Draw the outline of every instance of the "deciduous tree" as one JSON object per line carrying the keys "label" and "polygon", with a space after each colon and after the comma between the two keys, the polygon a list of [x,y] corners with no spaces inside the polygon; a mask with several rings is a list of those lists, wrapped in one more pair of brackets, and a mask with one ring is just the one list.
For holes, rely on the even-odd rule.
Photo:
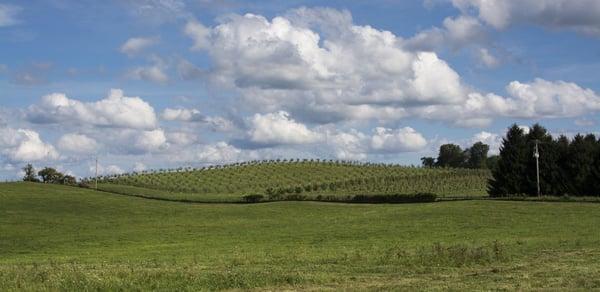
{"label": "deciduous tree", "polygon": [[23,181],[35,182],[39,182],[39,180],[36,175],[35,170],[35,168],[31,165],[33,164],[28,164],[24,167],[23,168],[24,174]]}

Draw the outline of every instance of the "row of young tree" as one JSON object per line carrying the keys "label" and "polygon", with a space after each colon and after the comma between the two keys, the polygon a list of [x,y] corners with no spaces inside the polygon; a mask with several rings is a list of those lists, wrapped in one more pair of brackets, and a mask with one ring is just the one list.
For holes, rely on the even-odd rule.
{"label": "row of young tree", "polygon": [[465,168],[479,169],[492,168],[494,167],[498,160],[498,156],[496,155],[488,157],[489,145],[480,142],[476,142],[470,147],[464,150],[459,145],[453,144],[445,144],[440,146],[439,153],[437,159],[432,157],[422,157],[421,159],[423,167],[442,167]]}
{"label": "row of young tree", "polygon": [[537,142],[539,155],[539,181],[541,194],[559,196],[567,195],[582,196],[600,196],[600,140],[592,134],[583,135],[579,134],[570,139],[563,135],[555,139],[548,132],[545,128],[538,124],[533,125],[528,132],[515,124],[509,128],[503,140],[497,165],[492,170],[492,177],[488,185],[489,196],[495,197],[518,194],[537,195],[537,187],[535,147]]}
{"label": "row of young tree", "polygon": [[38,182],[58,184],[72,185],[76,185],[77,181],[75,177],[70,175],[66,175],[62,173],[51,167],[46,167],[41,170],[37,172],[31,164],[28,164],[22,169],[24,173],[23,181],[34,182]]}

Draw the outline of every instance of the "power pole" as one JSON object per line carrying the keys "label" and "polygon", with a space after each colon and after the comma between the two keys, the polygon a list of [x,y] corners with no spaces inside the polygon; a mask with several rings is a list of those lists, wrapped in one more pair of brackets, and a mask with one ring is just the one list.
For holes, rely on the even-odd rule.
{"label": "power pole", "polygon": [[536,169],[537,187],[537,194],[539,198],[541,196],[540,187],[539,168],[539,153],[538,144],[539,140],[536,139],[535,142],[535,147],[534,156],[536,160]]}
{"label": "power pole", "polygon": [[95,164],[95,189],[98,190],[98,159],[96,155]]}

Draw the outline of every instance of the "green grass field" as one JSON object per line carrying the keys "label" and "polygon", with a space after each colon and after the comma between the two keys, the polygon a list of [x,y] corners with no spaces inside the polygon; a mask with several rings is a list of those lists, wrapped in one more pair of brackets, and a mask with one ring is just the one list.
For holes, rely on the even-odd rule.
{"label": "green grass field", "polygon": [[422,168],[380,164],[360,164],[336,161],[292,161],[284,162],[251,162],[200,169],[184,169],[108,176],[100,179],[99,189],[106,191],[152,198],[201,202],[242,202],[242,196],[256,194],[263,195],[270,200],[282,200],[289,196],[301,196],[313,200],[326,196],[331,197],[345,197],[359,195],[409,194],[422,192],[433,193],[441,197],[487,196],[487,179],[491,177],[488,169],[468,169]]}
{"label": "green grass field", "polygon": [[197,204],[151,200],[64,186],[22,183],[0,184],[0,290],[215,290],[219,289],[294,290],[391,290],[445,290],[532,289],[581,290],[600,289],[600,203],[567,203],[488,201],[484,200],[391,205],[349,204],[314,202],[279,202],[259,204]]}

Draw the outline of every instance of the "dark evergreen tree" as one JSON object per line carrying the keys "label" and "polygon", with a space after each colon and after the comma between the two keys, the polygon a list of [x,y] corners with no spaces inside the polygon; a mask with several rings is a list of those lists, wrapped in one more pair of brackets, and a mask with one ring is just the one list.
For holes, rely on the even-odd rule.
{"label": "dark evergreen tree", "polygon": [[551,194],[560,196],[565,195],[572,194],[573,185],[572,185],[569,174],[567,170],[567,166],[569,153],[569,147],[570,141],[566,136],[561,135],[558,139],[553,142],[554,150],[556,153],[556,165],[558,168],[556,175],[552,178],[554,192]]}
{"label": "dark evergreen tree", "polygon": [[492,177],[488,183],[488,193],[493,197],[505,196],[506,195],[523,193],[523,177],[525,173],[527,160],[526,153],[527,142],[522,128],[515,124],[512,124],[503,140],[497,165],[492,170]]}
{"label": "dark evergreen tree", "polygon": [[553,138],[544,127],[536,123],[530,129],[529,133],[526,135],[527,143],[525,151],[527,160],[522,192],[529,195],[537,195],[537,180],[536,159],[534,155],[536,141],[537,141],[539,154],[539,163],[540,185],[541,194],[551,195],[556,193],[553,186],[554,178],[558,176],[559,169],[556,163],[557,159],[557,154],[553,142]]}
{"label": "dark evergreen tree", "polygon": [[573,139],[569,146],[567,161],[567,171],[569,174],[572,184],[572,188],[571,190],[572,194],[580,196],[587,195],[593,192],[592,188],[588,184],[592,175],[592,169],[595,158],[596,146],[596,140],[593,134],[585,136],[578,134]]}
{"label": "dark evergreen tree", "polygon": [[600,138],[599,136],[596,142],[595,152],[595,156],[593,165],[589,179],[589,184],[592,191],[590,195],[599,196],[600,196]]}
{"label": "dark evergreen tree", "polygon": [[487,168],[491,170],[495,169],[498,163],[499,159],[499,155],[492,155],[488,157],[486,163]]}
{"label": "dark evergreen tree", "polygon": [[524,135],[522,130],[516,125],[512,126],[504,139],[496,166],[492,167],[492,178],[489,182],[488,189],[490,196],[498,196],[522,193],[532,195],[537,194],[536,160],[534,156],[535,145],[537,141],[539,153],[540,194],[549,195],[572,195],[583,196],[600,195],[600,141],[592,133],[585,136],[578,134],[570,141],[565,136],[561,136],[557,139],[553,139],[546,129],[537,123],[530,128],[529,134]]}

